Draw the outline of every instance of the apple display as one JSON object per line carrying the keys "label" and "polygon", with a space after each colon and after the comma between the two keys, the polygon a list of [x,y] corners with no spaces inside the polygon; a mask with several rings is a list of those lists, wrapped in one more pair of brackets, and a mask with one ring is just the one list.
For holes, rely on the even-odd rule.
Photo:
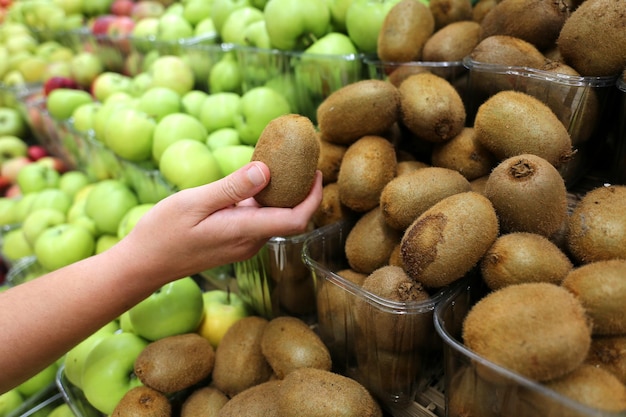
{"label": "apple display", "polygon": [[2,135],[0,138],[0,164],[11,158],[27,156],[28,146],[24,140],[17,136],[11,135]]}
{"label": "apple display", "polygon": [[134,192],[122,181],[114,179],[108,179],[97,182],[86,198],[85,214],[95,221],[98,231],[102,233],[116,234],[121,220],[126,213],[133,207],[139,204],[138,199]]}
{"label": "apple display", "polygon": [[229,43],[240,45],[247,45],[245,35],[247,27],[256,22],[264,21],[264,12],[252,6],[245,6],[232,11],[224,22],[220,33],[223,41]]}
{"label": "apple display", "polygon": [[367,54],[376,54],[378,37],[384,20],[390,9],[401,0],[353,0],[346,10],[345,21],[347,34],[357,47],[360,52]]}
{"label": "apple display", "polygon": [[213,0],[213,2],[210,15],[219,34],[223,33],[222,32],[222,28],[229,15],[235,10],[244,7],[250,6],[250,0]]}
{"label": "apple display", "polygon": [[90,93],[82,90],[67,88],[56,88],[49,93],[47,100],[47,110],[51,116],[58,120],[64,120],[69,119],[76,108],[81,105],[93,102],[93,98]]}
{"label": "apple display", "polygon": [[169,336],[193,332],[197,329],[204,313],[204,308],[201,287],[190,277],[185,277],[167,284],[139,303],[129,309],[130,321],[135,332],[140,336],[152,342]]}
{"label": "apple display", "polygon": [[194,37],[200,37],[206,40],[211,38],[216,40],[219,36],[217,30],[213,21],[210,17],[207,17],[197,23],[194,27]]}
{"label": "apple display", "polygon": [[200,110],[205,98],[209,95],[207,92],[200,90],[194,89],[182,95],[181,101],[182,107],[182,111],[198,119],[199,119]]}
{"label": "apple display", "polygon": [[71,170],[61,174],[58,185],[58,188],[73,199],[76,194],[86,186],[92,182],[90,178],[82,171],[75,170]]}
{"label": "apple display", "polygon": [[0,197],[0,225],[4,226],[8,225],[12,225],[17,223],[17,218],[16,209],[18,201],[17,199],[6,197]]}
{"label": "apple display", "polygon": [[[175,91],[167,87],[152,86],[140,95],[136,107],[139,110],[144,112],[153,118],[157,122],[167,115],[173,113],[179,112],[181,110],[182,106],[181,96]],[[149,81],[151,84],[151,78]]]}
{"label": "apple display", "polygon": [[[132,97],[141,98],[143,94],[152,88],[162,88],[160,87],[152,87],[152,79],[151,75],[147,72],[141,72],[133,77],[131,88],[129,92]],[[138,106],[140,101],[138,98],[137,102]]]}
{"label": "apple display", "polygon": [[250,145],[255,145],[259,137],[269,122],[279,116],[287,114],[291,112],[290,104],[285,97],[274,89],[264,86],[260,86],[250,90],[241,96],[241,103],[240,112],[235,117],[235,121],[234,126],[238,132],[242,143]]}
{"label": "apple display", "polygon": [[195,117],[189,114],[180,112],[170,114],[166,116],[158,122],[154,130],[152,149],[152,156],[155,161],[159,163],[161,156],[166,148],[174,142],[180,139],[192,139],[201,142],[205,142],[207,138],[208,134],[207,130],[201,122]]}
{"label": "apple display", "polygon": [[80,132],[88,132],[94,128],[95,117],[99,109],[103,105],[99,102],[93,101],[93,102],[81,105],[76,108],[71,116],[71,120],[73,128]]}
{"label": "apple display", "polygon": [[12,108],[8,107],[0,107],[0,136],[14,136],[19,138],[24,137],[27,130],[26,122],[25,121],[17,109]]}
{"label": "apple display", "polygon": [[325,1],[313,0],[269,0],[266,5],[264,10],[266,26],[272,46],[281,50],[302,50],[309,46],[312,39],[318,39],[330,31],[330,11]]}
{"label": "apple display", "polygon": [[82,88],[89,88],[92,84],[96,77],[105,71],[104,67],[96,54],[88,51],[82,51],[75,54],[72,58],[70,62],[71,76]]}
{"label": "apple display", "polygon": [[0,167],[0,175],[4,178],[8,179],[8,181],[12,183],[16,183],[17,177],[19,172],[23,167],[32,163],[32,160],[26,156],[19,156],[3,161]]}
{"label": "apple display", "polygon": [[229,92],[211,93],[204,101],[200,110],[200,119],[209,134],[216,130],[222,128],[235,126],[235,118],[240,114],[241,98],[240,94]]}
{"label": "apple display", "polygon": [[60,211],[66,214],[72,204],[72,198],[59,188],[48,188],[35,192],[36,195],[32,203],[32,207],[30,213],[35,210],[41,208],[52,208]]}
{"label": "apple display", "polygon": [[210,93],[230,92],[240,94],[242,86],[242,75],[240,67],[235,54],[231,51],[225,53],[221,59],[213,65],[210,71],[208,81],[208,85]]}
{"label": "apple display", "polygon": [[107,125],[104,132],[104,142],[114,153],[127,160],[135,162],[145,161],[151,158],[152,154],[152,138],[156,123],[152,117],[143,111],[134,108],[122,107],[112,112],[109,118],[115,121]]}
{"label": "apple display", "polygon": [[254,146],[248,145],[231,145],[229,146],[223,146],[218,148],[213,151],[213,154],[218,164],[223,175],[224,176],[228,175],[250,162],[254,150]]}
{"label": "apple display", "polygon": [[182,15],[186,21],[187,21],[195,28],[202,21],[211,18],[212,1],[200,0],[189,0],[184,3],[184,7]]}
{"label": "apple display", "polygon": [[38,237],[43,231],[50,227],[65,223],[67,219],[65,213],[57,209],[51,208],[41,208],[33,211],[26,217],[22,224],[22,229],[25,239],[33,248]]}
{"label": "apple display", "polygon": [[234,128],[227,127],[213,131],[206,139],[206,143],[209,148],[213,151],[220,147],[227,146],[241,145],[238,131]]}
{"label": "apple display", "polygon": [[154,0],[138,0],[131,11],[131,17],[136,21],[140,21],[146,18],[155,18],[159,17],[165,12],[165,8],[161,2]]}
{"label": "apple display", "polygon": [[185,189],[207,184],[222,178],[221,170],[211,151],[204,142],[200,142],[192,139],[180,139],[167,147],[162,153],[159,164],[159,169],[165,179],[179,189]]}
{"label": "apple display", "polygon": [[105,71],[97,76],[94,80],[91,87],[91,91],[94,97],[101,102],[104,102],[109,96],[115,92],[128,92],[132,84],[132,78],[125,75],[109,71]]}
{"label": "apple display", "polygon": [[30,193],[28,194],[22,194],[18,200],[16,205],[14,209],[15,209],[15,213],[16,219],[18,223],[22,222],[30,212],[32,210],[34,201],[37,197],[37,193]]}
{"label": "apple display", "polygon": [[181,97],[186,93],[193,89],[195,81],[193,72],[189,65],[179,56],[169,55],[157,57],[152,63],[149,71],[152,77],[152,85],[170,88],[178,93]]}
{"label": "apple display", "polygon": [[61,174],[56,170],[46,165],[38,163],[32,163],[23,167],[19,170],[16,181],[22,193],[26,194],[42,190],[48,188],[57,188]]}
{"label": "apple display", "polygon": [[171,42],[175,42],[183,39],[192,37],[194,33],[194,29],[191,23],[186,20],[183,16],[171,13],[164,13],[159,19],[157,30],[156,38],[161,41]]}
{"label": "apple display", "polygon": [[197,332],[208,340],[215,349],[216,349],[227,330],[237,321],[251,314],[251,310],[241,297],[237,294],[226,290],[218,289],[207,291],[202,294],[204,307],[204,316],[198,328]]}
{"label": "apple display", "polygon": [[119,16],[130,16],[135,3],[133,0],[114,0],[111,6],[110,10],[112,14]]}
{"label": "apple display", "polygon": [[17,227],[4,233],[3,238],[2,253],[3,257],[11,262],[14,262],[25,257],[35,255],[33,248],[31,247],[26,239],[21,227]]}
{"label": "apple display", "polygon": [[135,225],[142,217],[146,213],[154,206],[154,203],[143,203],[131,208],[125,215],[120,222],[118,228],[117,235],[118,239],[121,239],[128,235]]}
{"label": "apple display", "polygon": [[95,239],[91,232],[81,226],[76,224],[65,223],[59,225],[53,226],[46,229],[40,233],[35,242],[33,251],[36,256],[39,263],[47,270],[52,271],[86,258],[94,254],[95,246]]}

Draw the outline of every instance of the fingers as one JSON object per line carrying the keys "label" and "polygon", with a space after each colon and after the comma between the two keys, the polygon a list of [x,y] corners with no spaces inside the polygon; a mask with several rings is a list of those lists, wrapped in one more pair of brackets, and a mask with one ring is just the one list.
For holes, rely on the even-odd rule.
{"label": "fingers", "polygon": [[205,203],[216,210],[236,204],[255,195],[260,191],[268,184],[270,176],[269,168],[263,162],[251,162],[229,175],[218,181],[203,186],[206,190],[206,194],[210,196]]}

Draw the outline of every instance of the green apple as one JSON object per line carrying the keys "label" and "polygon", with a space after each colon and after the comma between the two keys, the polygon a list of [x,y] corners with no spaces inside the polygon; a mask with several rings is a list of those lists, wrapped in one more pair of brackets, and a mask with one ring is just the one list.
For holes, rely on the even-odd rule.
{"label": "green apple", "polygon": [[202,21],[206,19],[210,19],[212,6],[213,1],[199,0],[189,0],[184,3],[183,16],[194,28]]}
{"label": "green apple", "polygon": [[368,54],[376,54],[378,37],[384,20],[390,9],[401,0],[353,0],[347,9],[345,17],[345,22],[347,34],[357,47],[360,52]]}
{"label": "green apple", "polygon": [[241,92],[242,84],[242,76],[240,66],[234,52],[228,50],[219,61],[214,64],[210,71],[208,81],[208,85],[210,93],[230,92],[238,94]]}
{"label": "green apple", "polygon": [[167,147],[162,154],[159,163],[159,169],[165,179],[179,189],[185,189],[207,184],[222,178],[222,174],[218,164],[213,154],[206,144],[192,139],[180,139]]}
{"label": "green apple", "polygon": [[152,77],[152,86],[168,87],[177,92],[181,97],[186,93],[193,89],[195,82],[193,70],[181,57],[172,55],[166,55],[156,58],[152,63],[149,71]]}
{"label": "green apple", "polygon": [[[141,98],[142,95],[151,88],[152,84],[152,78],[150,73],[146,72],[141,72],[133,77],[130,93],[131,96]],[[154,88],[160,88],[159,86]]]}
{"label": "green apple", "polygon": [[136,334],[130,320],[130,315],[129,311],[125,311],[125,312],[121,314],[118,320],[119,320],[121,330],[124,332],[132,333]]}
{"label": "green apple", "polygon": [[33,208],[33,204],[37,197],[37,193],[31,193],[27,194],[22,194],[14,208],[15,212],[15,217],[18,223],[22,222],[30,212]]}
{"label": "green apple", "polygon": [[0,394],[0,416],[9,416],[22,405],[25,399],[19,392],[17,389],[12,389]]}
{"label": "green apple", "polygon": [[140,380],[133,373],[135,360],[148,344],[146,340],[132,333],[121,332],[105,337],[93,347],[85,359],[82,378],[83,392],[88,402],[105,415],[111,415],[115,407],[121,399],[131,388],[141,385]]}
{"label": "green apple", "polygon": [[225,333],[234,323],[251,314],[250,308],[238,294],[225,290],[217,289],[204,292],[202,295],[204,308],[204,316],[198,328],[198,333],[209,341],[214,348],[217,348]]}
{"label": "green apple", "polygon": [[250,24],[246,27],[244,32],[243,39],[244,44],[247,45],[258,48],[266,49],[270,49],[272,45],[267,28],[265,20],[261,20]]}
{"label": "green apple", "polygon": [[95,254],[101,253],[107,250],[119,242],[120,240],[117,235],[105,234],[101,234],[96,240]]}
{"label": "green apple", "polygon": [[47,188],[57,188],[60,180],[60,173],[54,169],[46,165],[33,163],[25,166],[20,170],[17,176],[16,181],[22,193],[27,194],[43,190]]}
{"label": "green apple", "polygon": [[181,99],[182,111],[196,118],[199,118],[200,109],[202,104],[204,100],[208,95],[208,93],[204,91],[196,89],[193,89],[183,95]]}
{"label": "green apple", "polygon": [[139,204],[137,196],[124,182],[114,179],[108,179],[97,182],[86,198],[85,213],[95,221],[98,230],[102,233],[116,234],[121,220],[126,213],[133,207]]}
{"label": "green apple", "polygon": [[87,132],[94,128],[95,117],[99,109],[102,105],[100,102],[93,101],[93,102],[81,105],[77,107],[72,115],[71,120],[72,127],[79,132]]}
{"label": "green apple", "polygon": [[218,148],[225,146],[232,146],[241,144],[238,131],[234,128],[226,127],[213,131],[206,139],[206,143],[210,150],[214,151]]}
{"label": "green apple", "polygon": [[117,155],[129,161],[138,162],[145,161],[151,158],[152,154],[152,139],[156,124],[155,120],[148,114],[143,111],[133,108],[123,107],[111,112],[110,119],[114,121],[107,125],[104,132],[104,143]]}
{"label": "green apple", "polygon": [[235,126],[235,118],[240,114],[241,98],[239,94],[231,92],[218,92],[209,95],[202,104],[200,111],[200,120],[203,124],[209,133],[221,128]]}
{"label": "green apple", "polygon": [[37,238],[43,231],[50,227],[65,223],[67,220],[65,213],[57,209],[51,208],[40,208],[31,212],[22,223],[22,229],[25,239],[33,248]]}
{"label": "green apple", "polygon": [[227,176],[250,162],[254,150],[254,146],[248,145],[232,145],[230,146],[223,146],[213,150],[213,154],[222,172],[223,176]]}
{"label": "green apple", "polygon": [[325,1],[317,0],[270,0],[266,5],[264,11],[267,30],[272,44],[276,48],[282,50],[302,50],[310,44],[312,39],[320,38],[330,30],[330,11]]}
{"label": "green apple", "polygon": [[91,91],[94,97],[101,102],[104,102],[109,96],[115,92],[129,92],[132,84],[132,78],[128,76],[114,72],[106,71],[99,74],[94,80],[91,87]]}
{"label": "green apple", "polygon": [[105,139],[105,132],[110,123],[109,124],[109,119],[112,113],[118,109],[123,108],[133,108],[134,106],[130,100],[111,100],[103,103],[95,109],[95,113],[93,116],[93,127],[94,137],[101,142],[104,143]]}
{"label": "green apple", "polygon": [[20,384],[15,388],[24,398],[28,398],[42,391],[55,382],[56,376],[58,369],[58,364],[55,362]]}
{"label": "green apple", "polygon": [[27,143],[24,140],[17,136],[9,135],[2,135],[0,138],[0,165],[9,159],[21,156],[23,157],[27,155],[28,147]]}
{"label": "green apple", "polygon": [[91,184],[91,179],[83,171],[75,170],[70,170],[62,173],[59,179],[58,188],[73,199],[77,192],[82,189],[89,184]]}
{"label": "green apple", "polygon": [[221,37],[224,42],[240,45],[247,45],[245,38],[245,33],[248,26],[256,22],[264,21],[264,12],[252,6],[246,6],[232,11],[224,22],[221,32]]}
{"label": "green apple", "polygon": [[182,105],[181,96],[175,91],[168,87],[152,86],[140,95],[136,108],[146,113],[157,121],[161,120],[165,115],[181,111]]}
{"label": "green apple", "polygon": [[11,225],[17,223],[17,215],[16,211],[18,200],[14,198],[4,197],[0,197],[0,225]]}
{"label": "green apple", "polygon": [[52,271],[86,258],[94,254],[95,248],[95,240],[93,235],[88,230],[81,226],[75,224],[65,223],[50,227],[41,232],[37,238],[33,250],[40,264],[47,270]]}
{"label": "green apple", "polygon": [[136,21],[132,31],[134,46],[139,47],[142,51],[148,48],[148,45],[154,45],[154,43],[150,41],[156,39],[159,27],[160,17],[146,17]]}
{"label": "green apple", "polygon": [[181,15],[173,13],[165,13],[157,19],[159,19],[157,30],[156,38],[161,41],[174,42],[183,39],[192,37],[194,33],[193,25],[189,22]]}
{"label": "green apple", "polygon": [[53,408],[47,417],[75,417],[75,415],[68,403],[61,403]]}
{"label": "green apple", "polygon": [[333,31],[337,31],[343,33],[347,33],[346,23],[346,16],[347,10],[353,0],[326,0],[330,11],[331,17],[331,23]]}
{"label": "green apple", "polygon": [[130,321],[135,332],[140,336],[148,340],[153,341],[169,336],[192,332],[196,331],[204,313],[204,308],[201,287],[190,277],[184,277],[162,286],[159,290],[129,309]]}
{"label": "green apple", "polygon": [[72,198],[59,188],[48,188],[37,192],[36,197],[33,202],[31,210],[29,214],[33,212],[34,210],[42,208],[52,208],[60,211],[66,214],[72,204]]}
{"label": "green apple", "polygon": [[66,354],[64,360],[64,373],[67,380],[80,389],[83,389],[82,378],[86,358],[93,347],[107,336],[111,335],[118,331],[120,327],[118,322],[114,320],[108,323],[69,350]]}
{"label": "green apple", "polygon": [[87,51],[82,51],[75,54],[70,61],[70,68],[72,77],[78,84],[84,88],[87,88],[91,86],[96,77],[105,71],[105,69],[101,61],[95,53]]}
{"label": "green apple", "polygon": [[217,40],[219,36],[217,30],[213,21],[210,16],[199,21],[194,27],[194,36],[198,38],[203,38],[207,43],[211,39]]}
{"label": "green apple", "polygon": [[4,233],[3,238],[2,253],[3,257],[13,262],[25,257],[34,255],[35,253],[32,247],[31,247],[26,239],[21,227],[17,227]]}
{"label": "green apple", "polygon": [[222,31],[222,28],[228,17],[232,12],[240,8],[246,7],[251,5],[249,0],[214,0],[211,9],[210,17],[212,19],[216,29],[221,35]]}
{"label": "green apple", "polygon": [[24,137],[27,130],[26,123],[25,121],[17,109],[9,107],[0,107],[0,136],[14,136],[20,138]]}
{"label": "green apple", "polygon": [[262,85],[272,88],[284,96],[290,104],[290,108],[295,112],[302,113],[300,106],[300,98],[304,95],[302,92],[302,87],[297,85],[293,72],[289,74],[280,74],[269,79]]}
{"label": "green apple", "polygon": [[235,116],[235,127],[239,134],[242,143],[250,145],[256,145],[259,137],[269,122],[279,116],[287,114],[291,112],[290,104],[285,97],[274,89],[264,86],[252,88],[241,96],[241,109],[238,115]]}
{"label": "green apple", "polygon": [[152,203],[143,203],[131,208],[125,215],[120,222],[118,227],[117,236],[120,240],[126,236],[140,219],[146,213],[156,204]]}
{"label": "green apple", "polygon": [[161,156],[166,148],[174,142],[180,139],[193,139],[202,142],[206,141],[208,134],[207,130],[198,118],[186,113],[179,112],[167,115],[157,123],[153,133],[152,156],[155,161],[159,163]]}

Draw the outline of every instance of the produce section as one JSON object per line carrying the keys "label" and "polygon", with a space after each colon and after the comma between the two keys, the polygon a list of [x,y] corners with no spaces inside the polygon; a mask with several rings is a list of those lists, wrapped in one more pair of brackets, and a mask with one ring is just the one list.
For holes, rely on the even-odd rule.
{"label": "produce section", "polygon": [[[183,0],[0,0],[0,247],[4,290],[105,250],[124,238],[145,212],[171,194],[223,178],[251,160],[265,161],[276,179],[255,199],[264,206],[293,207],[307,194],[315,168],[323,172],[323,199],[304,235],[273,237],[253,258],[180,279],[164,287],[81,343],[28,383],[0,395],[0,416],[94,417],[129,414],[147,398],[165,415],[341,415],[415,417],[599,415],[617,417],[626,415],[625,339],[626,222],[624,218],[624,81],[626,38],[613,28],[621,26],[625,7],[602,0],[554,3],[543,0],[385,0]],[[610,31],[612,42],[597,38]]]}

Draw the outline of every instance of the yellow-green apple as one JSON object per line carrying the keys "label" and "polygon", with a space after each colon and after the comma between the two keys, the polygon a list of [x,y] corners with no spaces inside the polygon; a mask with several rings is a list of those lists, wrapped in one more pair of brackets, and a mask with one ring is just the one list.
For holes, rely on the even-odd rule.
{"label": "yellow-green apple", "polygon": [[174,142],[180,139],[192,139],[201,142],[205,142],[207,138],[208,134],[207,130],[201,122],[195,117],[186,113],[179,112],[167,115],[158,122],[154,130],[153,136],[152,153],[152,158],[159,164],[161,156],[166,148]]}
{"label": "yellow-green apple", "polygon": [[12,135],[2,135],[0,138],[0,164],[1,164],[9,159],[21,156],[23,157],[27,155],[28,147],[27,143],[20,137]]}
{"label": "yellow-green apple", "polygon": [[22,116],[17,109],[9,107],[0,107],[0,136],[14,136],[20,138],[24,137],[27,130],[26,127],[26,123]]}
{"label": "yellow-green apple", "polygon": [[33,248],[37,238],[43,231],[50,227],[65,223],[67,219],[65,213],[57,209],[51,208],[39,208],[28,214],[21,226],[26,240]]}
{"label": "yellow-green apple", "polygon": [[212,6],[213,1],[199,0],[189,0],[184,3],[183,16],[194,28],[202,21],[208,18],[210,19]]}
{"label": "yellow-green apple", "polygon": [[102,105],[102,103],[95,101],[91,103],[84,104],[76,108],[72,115],[71,120],[71,126],[79,132],[87,132],[93,129],[94,125],[95,117],[99,109]]}
{"label": "yellow-green apple", "polygon": [[161,41],[171,42],[175,42],[183,39],[192,37],[194,33],[194,29],[191,23],[190,23],[181,15],[170,13],[165,13],[157,19],[159,19],[157,30],[156,38]]}
{"label": "yellow-green apple", "polygon": [[36,256],[39,263],[47,270],[52,271],[86,258],[94,254],[95,246],[95,239],[91,232],[79,225],[72,223],[66,223],[49,227],[40,233],[35,242],[33,251]]}
{"label": "yellow-green apple", "polygon": [[91,94],[85,91],[71,88],[56,88],[50,92],[47,98],[47,110],[51,116],[58,120],[64,120],[69,119],[76,108],[81,105],[93,102],[93,98]]}
{"label": "yellow-green apple", "polygon": [[123,313],[122,313],[118,319],[119,323],[120,323],[120,327],[123,332],[135,333],[136,334],[132,326],[132,324],[130,320],[130,314],[128,310]]}
{"label": "yellow-green apple", "polygon": [[332,31],[337,31],[343,33],[347,33],[346,22],[346,16],[347,10],[353,0],[327,0],[327,2],[331,16],[331,21]]}
{"label": "yellow-green apple", "polygon": [[242,143],[250,145],[255,145],[259,137],[269,122],[279,116],[287,114],[291,112],[290,104],[285,97],[274,89],[266,86],[259,86],[248,91],[241,96],[241,103],[240,111],[235,117],[235,121],[234,126],[237,130]]}
{"label": "yellow-green apple", "polygon": [[173,55],[165,55],[156,58],[152,63],[149,71],[152,77],[152,85],[170,88],[178,93],[181,97],[192,89],[195,83],[194,74],[190,67],[181,57]]}
{"label": "yellow-green apple", "polygon": [[132,333],[121,332],[105,337],[91,349],[84,363],[82,381],[83,391],[88,402],[104,415],[111,415],[115,407],[126,393],[135,386],[141,385],[141,381],[133,373],[135,361],[148,343],[145,339]]}
{"label": "yellow-green apple", "polygon": [[[141,72],[133,76],[132,85],[130,91],[130,95],[133,97],[140,97],[147,91],[151,88],[152,79],[151,75],[147,72]],[[162,88],[161,86],[157,88]],[[139,105],[139,99],[138,102]]]}
{"label": "yellow-green apple", "polygon": [[214,156],[204,142],[200,142],[192,139],[180,139],[167,147],[162,154],[159,164],[159,169],[167,181],[179,189],[184,189],[206,184],[222,178],[221,170]]}
{"label": "yellow-green apple", "polygon": [[112,179],[105,179],[97,182],[87,196],[86,199],[85,213],[95,221],[97,229],[102,233],[116,234],[120,222],[126,212],[139,203],[136,194],[130,189],[128,185],[120,180]]}
{"label": "yellow-green apple", "polygon": [[150,87],[140,95],[136,107],[137,109],[146,113],[158,122],[160,120],[165,116],[169,114],[179,112],[182,106],[181,96],[175,91],[168,87],[154,86]]}
{"label": "yellow-green apple", "polygon": [[269,0],[265,7],[264,12],[267,30],[273,47],[282,50],[302,50],[309,46],[312,41],[325,35],[330,29],[330,11],[325,1],[315,0]]}
{"label": "yellow-green apple", "polygon": [[20,226],[9,230],[3,235],[2,256],[11,262],[14,262],[24,257],[31,256],[35,254],[33,249],[26,240],[25,236]]}
{"label": "yellow-green apple", "polygon": [[17,391],[25,398],[29,398],[42,391],[51,385],[55,383],[56,376],[58,369],[58,365],[56,362],[49,365],[16,387]]}
{"label": "yellow-green apple", "polygon": [[15,215],[18,223],[21,223],[26,217],[31,210],[34,202],[37,197],[37,193],[29,193],[27,194],[22,194],[18,200],[18,202],[15,208]]}
{"label": "yellow-green apple", "polygon": [[12,225],[17,223],[16,206],[17,208],[18,201],[17,199],[6,197],[0,197],[0,226]]}
{"label": "yellow-green apple", "polygon": [[23,167],[19,170],[16,181],[22,193],[25,194],[42,190],[48,188],[57,188],[61,174],[50,166],[38,163],[32,163]]}
{"label": "yellow-green apple", "polygon": [[143,51],[148,49],[150,45],[154,45],[153,41],[157,36],[159,25],[159,17],[146,17],[136,21],[136,22],[132,32],[133,40],[133,45]]}
{"label": "yellow-green apple", "polygon": [[204,315],[197,332],[209,341],[214,348],[217,348],[227,330],[235,323],[241,319],[251,314],[249,307],[240,296],[227,290],[215,289],[203,293]]}
{"label": "yellow-green apple", "polygon": [[210,71],[208,81],[208,85],[210,93],[229,92],[240,94],[242,87],[242,75],[240,66],[234,52],[228,50],[219,61],[214,64]]}
{"label": "yellow-green apple", "polygon": [[345,17],[345,22],[347,34],[357,47],[359,51],[368,54],[375,54],[377,50],[377,40],[384,20],[390,9],[401,0],[353,0],[347,9]]}
{"label": "yellow-green apple", "polygon": [[112,4],[114,0],[90,0],[88,1],[83,1],[82,13],[87,16],[96,16],[103,15],[109,12]]}
{"label": "yellow-green apple", "polygon": [[53,403],[53,407],[48,415],[48,417],[75,417],[75,415],[68,403],[62,403],[54,406]]}
{"label": "yellow-green apple", "polygon": [[0,169],[0,174],[3,178],[7,178],[10,183],[16,183],[17,177],[19,172],[23,167],[32,163],[32,160],[26,156],[18,156],[6,160],[2,162]]}
{"label": "yellow-green apple", "polygon": [[89,88],[92,84],[96,77],[105,71],[103,64],[95,53],[87,51],[80,51],[73,56],[70,62],[71,73],[72,77],[78,84],[84,88]]}
{"label": "yellow-green apple", "polygon": [[72,204],[72,198],[59,188],[48,188],[35,192],[36,196],[32,203],[32,206],[30,212],[40,208],[54,208],[66,214]]}
{"label": "yellow-green apple", "polygon": [[130,322],[137,335],[151,341],[174,335],[193,332],[197,329],[204,313],[204,308],[201,287],[190,277],[184,277],[165,285],[145,299],[129,309]]}
{"label": "yellow-green apple", "polygon": [[224,176],[228,175],[250,162],[250,160],[254,151],[254,146],[241,144],[243,145],[237,145],[223,146],[213,150],[213,154]]}
{"label": "yellow-green apple", "polygon": [[20,394],[18,390],[14,388],[5,392],[0,395],[0,416],[9,416],[22,405],[25,400],[25,398]]}
{"label": "yellow-green apple", "polygon": [[[240,113],[241,100],[242,98],[239,94],[231,92],[220,92],[210,94],[204,101],[200,110],[200,116],[199,118],[209,133],[221,128],[235,126],[235,119]],[[266,105],[264,103],[262,107]]]}
{"label": "yellow-green apple", "polygon": [[194,36],[199,38],[203,38],[204,42],[210,43],[210,39],[217,41],[219,35],[213,21],[209,16],[199,21],[194,27]]}
{"label": "yellow-green apple", "polygon": [[130,209],[121,220],[118,228],[117,235],[118,239],[121,239],[127,235],[133,229],[136,224],[143,216],[146,213],[156,204],[154,203],[142,203]]}
{"label": "yellow-green apple", "polygon": [[112,112],[110,118],[113,121],[106,126],[104,134],[104,143],[117,155],[127,160],[135,162],[145,161],[151,158],[152,154],[152,138],[156,123],[154,119],[146,113],[140,110],[126,107],[127,108],[120,108]]}
{"label": "yellow-green apple", "polygon": [[108,71],[106,71],[99,74],[94,80],[91,86],[91,91],[94,97],[101,102],[103,102],[112,94],[119,91],[124,92],[128,92],[132,84],[132,78],[128,76],[119,73]]}
{"label": "yellow-green apple", "polygon": [[252,23],[245,28],[243,39],[245,45],[249,45],[257,48],[270,49],[272,45],[267,28],[265,20],[261,20],[256,22]]}
{"label": "yellow-green apple", "polygon": [[246,7],[239,8],[231,12],[224,22],[220,33],[223,41],[227,43],[242,45],[247,45],[245,38],[245,35],[247,27],[256,22],[264,21],[264,12],[252,6],[244,6]]}
{"label": "yellow-green apple", "polygon": [[55,4],[60,7],[64,11],[66,15],[78,14],[82,13],[83,9],[83,1],[79,0],[55,0]]}
{"label": "yellow-green apple", "polygon": [[121,240],[115,235],[108,234],[104,234],[98,237],[97,237],[96,241],[95,254],[101,253],[107,250],[113,246]]}
{"label": "yellow-green apple", "polygon": [[165,8],[162,3],[152,0],[138,0],[135,4],[131,12],[131,16],[135,21],[139,21],[145,18],[160,17],[164,12]]}
{"label": "yellow-green apple", "polygon": [[213,151],[220,147],[227,146],[240,145],[241,143],[239,136],[239,134],[235,128],[225,127],[214,131],[207,136],[206,141],[207,146]]}
{"label": "yellow-green apple", "polygon": [[59,180],[58,188],[73,199],[77,192],[92,182],[90,178],[82,171],[76,170],[72,170],[66,172],[62,174]]}
{"label": "yellow-green apple", "polygon": [[208,93],[202,90],[194,89],[182,95],[181,101],[182,107],[182,111],[196,118],[200,118],[199,117],[201,106],[204,100],[208,95]]}
{"label": "yellow-green apple", "polygon": [[121,108],[134,108],[135,104],[133,100],[129,98],[128,100],[113,100],[113,97],[123,95],[118,92],[115,96],[111,96],[111,98],[98,107],[93,119],[93,127],[94,137],[101,142],[105,142],[105,132],[109,124],[109,118],[113,112]]}
{"label": "yellow-green apple", "polygon": [[223,25],[228,17],[233,11],[243,7],[250,6],[250,0],[214,0],[211,9],[211,13],[210,15],[217,30],[221,35]]}

